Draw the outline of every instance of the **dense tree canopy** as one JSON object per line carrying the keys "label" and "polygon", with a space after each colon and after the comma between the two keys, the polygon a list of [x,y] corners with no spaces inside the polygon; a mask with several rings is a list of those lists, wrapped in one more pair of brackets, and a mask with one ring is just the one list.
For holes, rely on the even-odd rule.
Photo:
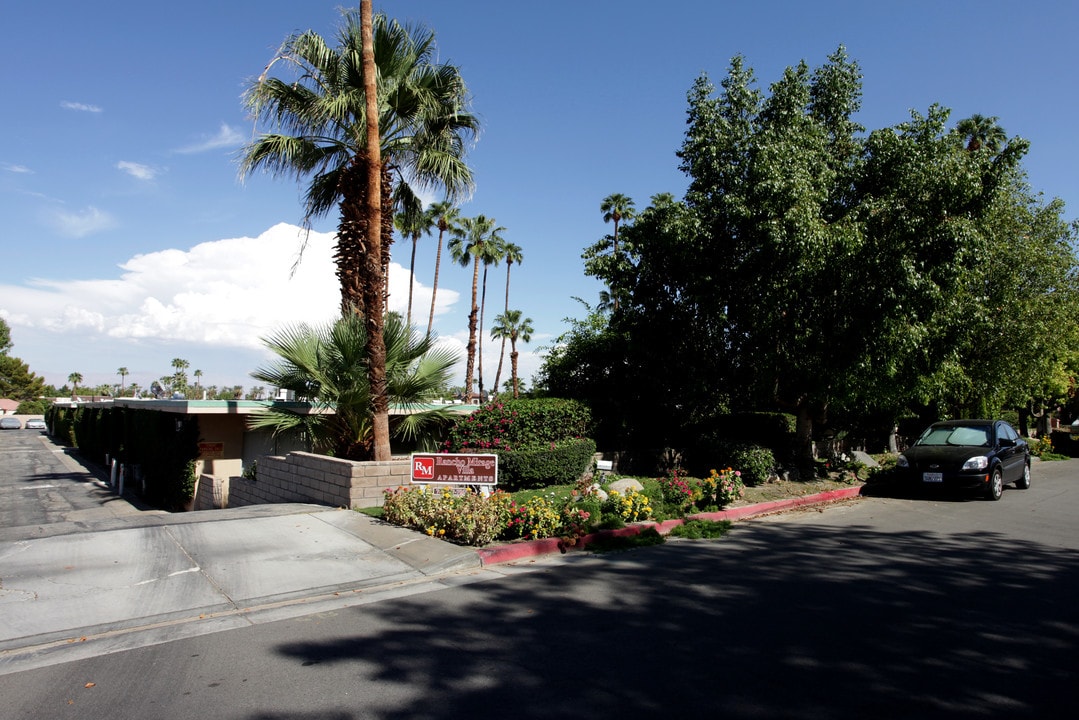
{"label": "dense tree canopy", "polygon": [[0,356],[6,355],[11,348],[12,344],[10,333],[10,327],[4,319],[0,316]]}
{"label": "dense tree canopy", "polygon": [[[892,127],[866,132],[855,120],[861,101],[861,71],[841,48],[813,71],[804,62],[788,69],[764,94],[740,56],[733,59],[719,92],[704,75],[690,89],[685,140],[678,155],[690,184],[682,202],[662,194],[620,231],[620,257],[610,260],[606,238],[584,252],[585,268],[619,295],[608,326],[582,334],[580,325],[548,357],[543,376],[550,392],[593,386],[627,399],[621,412],[653,418],[640,424],[654,444],[678,444],[686,429],[721,410],[778,409],[798,415],[803,457],[807,459],[814,425],[839,412],[848,423],[887,427],[903,414],[942,415],[994,414],[1058,391],[1073,369],[1079,321],[1074,227],[1063,220],[1061,203],[1044,201],[1029,190],[1021,164],[1028,142],[1003,136],[995,118],[980,117],[949,128],[949,112],[939,105]],[[569,373],[564,360],[592,350],[598,354]],[[590,368],[598,374],[587,381],[578,374]]]}
{"label": "dense tree canopy", "polygon": [[5,398],[13,400],[33,400],[45,394],[45,387],[43,379],[30,371],[29,366],[19,358],[0,353],[0,398]]}

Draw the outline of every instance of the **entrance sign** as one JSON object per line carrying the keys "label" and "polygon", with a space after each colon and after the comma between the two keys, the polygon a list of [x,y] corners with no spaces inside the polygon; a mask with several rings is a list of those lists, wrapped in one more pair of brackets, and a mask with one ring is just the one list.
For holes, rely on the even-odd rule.
{"label": "entrance sign", "polygon": [[494,454],[454,454],[437,453],[433,454],[411,454],[411,483],[418,484],[487,485],[492,486],[497,484],[497,466],[498,456]]}

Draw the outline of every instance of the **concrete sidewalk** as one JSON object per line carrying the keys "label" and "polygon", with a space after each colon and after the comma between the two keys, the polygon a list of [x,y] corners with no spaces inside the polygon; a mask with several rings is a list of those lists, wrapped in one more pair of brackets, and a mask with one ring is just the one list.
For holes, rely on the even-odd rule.
{"label": "concrete sidewalk", "polygon": [[453,579],[456,572],[482,569],[476,549],[457,546],[353,512],[312,505],[268,505],[198,513],[129,515],[0,531],[0,674],[59,661],[313,612],[322,604],[342,606],[425,590],[440,577],[459,584],[468,578]]}

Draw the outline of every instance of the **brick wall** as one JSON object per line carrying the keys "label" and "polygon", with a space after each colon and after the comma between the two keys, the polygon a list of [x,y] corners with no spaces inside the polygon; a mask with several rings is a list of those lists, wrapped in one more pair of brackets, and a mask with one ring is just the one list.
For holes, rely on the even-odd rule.
{"label": "brick wall", "polygon": [[[409,459],[402,458],[379,462],[361,462],[345,460],[304,452],[291,452],[284,456],[264,456],[258,460],[255,480],[240,477],[220,478],[204,475],[200,479],[195,508],[236,507],[253,504],[299,502],[350,508],[379,506],[386,489],[409,484]],[[210,492],[203,488],[204,484],[210,487]]]}

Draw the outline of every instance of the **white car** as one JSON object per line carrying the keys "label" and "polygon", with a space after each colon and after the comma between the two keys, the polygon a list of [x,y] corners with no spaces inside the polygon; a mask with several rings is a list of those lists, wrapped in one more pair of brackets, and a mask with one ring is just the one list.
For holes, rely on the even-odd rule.
{"label": "white car", "polygon": [[40,418],[31,418],[26,421],[24,428],[27,429],[46,430],[47,428],[46,424],[44,420]]}

